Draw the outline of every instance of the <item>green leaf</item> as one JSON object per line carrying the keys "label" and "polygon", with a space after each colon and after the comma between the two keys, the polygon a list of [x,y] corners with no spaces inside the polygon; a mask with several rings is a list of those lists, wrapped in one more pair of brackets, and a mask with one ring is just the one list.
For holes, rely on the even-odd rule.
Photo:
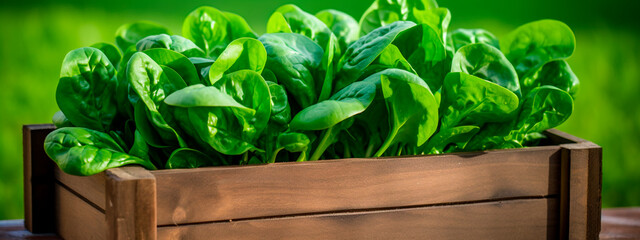
{"label": "green leaf", "polygon": [[267,52],[267,57],[266,68],[273,72],[277,79],[279,84],[282,84],[291,95],[299,107],[304,108],[316,103],[319,95],[319,90],[325,78],[325,74],[320,70],[324,53],[322,48],[308,38],[299,34],[285,33],[263,34],[259,39],[263,44]]}
{"label": "green leaf", "polygon": [[573,99],[568,93],[552,86],[544,86],[533,89],[524,100],[521,107],[521,111],[518,117],[518,122],[517,126],[519,133],[526,134],[545,131],[545,130],[556,127],[566,121],[571,115],[573,111]]}
{"label": "green leaf", "polygon": [[[301,34],[311,39],[324,49],[332,39],[337,42],[336,36],[333,33],[324,23],[313,15],[306,12],[292,4],[287,4],[278,8],[274,14],[277,15],[272,18],[274,22],[270,22],[266,25],[268,30],[272,30],[275,32],[266,32],[269,33],[289,33],[289,32]],[[283,27],[282,19],[286,21],[289,27],[290,28]],[[339,52],[339,46],[335,46]],[[328,48],[323,50],[328,51]],[[281,14],[282,18],[280,18]]]}
{"label": "green leaf", "polygon": [[234,14],[228,13],[224,13],[212,7],[203,6],[195,10],[188,15],[183,24],[182,33],[184,37],[191,40],[199,47],[205,51],[206,56],[216,58],[229,43],[234,40],[243,37],[256,37],[244,19]]}
{"label": "green leaf", "polygon": [[[164,101],[167,96],[176,91],[186,87],[186,85],[180,75],[170,68],[159,65],[145,53],[139,52],[133,55],[129,63],[127,74],[133,91],[129,93],[139,99],[138,101],[144,103],[146,113],[148,120],[152,127],[157,132],[161,139],[165,144],[161,145],[150,144],[155,147],[163,147],[170,146],[185,145],[182,138],[178,134],[173,127],[169,125],[172,115],[168,110]],[[142,130],[141,132],[146,140],[150,140],[153,136]],[[141,120],[136,117],[135,121],[137,126]],[[134,111],[143,111],[138,109]],[[140,116],[139,113],[134,115]]]}
{"label": "green leaf", "polygon": [[119,49],[115,46],[111,44],[107,43],[97,43],[90,46],[99,50],[105,54],[113,66],[118,66],[122,58],[122,55]]}
{"label": "green leaf", "polygon": [[123,150],[108,134],[85,128],[68,127],[58,129],[50,133],[45,140],[44,148],[48,156],[66,173],[81,176],[90,176],[104,171],[108,169],[114,168],[126,165],[138,164],[150,170],[156,170],[155,166],[149,161],[126,154]]}
{"label": "green leaf", "polygon": [[461,48],[467,45],[478,43],[482,43],[487,44],[499,49],[500,47],[498,39],[494,35],[488,31],[483,29],[457,29],[447,35],[447,49],[450,55],[454,54]]}
{"label": "green leaf", "polygon": [[550,61],[566,59],[572,55],[575,48],[575,38],[573,33],[567,25],[559,21],[553,20],[541,20],[522,25],[501,40],[501,49],[505,55],[512,63],[518,73],[519,77],[523,77],[531,71],[535,71],[543,65]]}
{"label": "green leaf", "polygon": [[56,128],[69,127],[73,127],[73,125],[66,117],[62,111],[57,111],[52,118],[52,121]]}
{"label": "green leaf", "polygon": [[496,84],[468,74],[459,72],[452,72],[447,75],[442,91],[442,97],[440,109],[441,117],[441,128],[444,129],[464,125],[471,125],[480,126],[484,123],[491,122],[503,122],[512,118],[518,106],[519,102],[518,97],[512,92],[507,89]]}
{"label": "green leaf", "polygon": [[445,46],[442,40],[430,25],[420,24],[401,32],[396,38],[393,43],[399,50],[412,67],[418,76],[426,82],[432,91],[436,91],[440,89],[445,76],[448,72],[446,61],[446,51]]}
{"label": "green leaf", "polygon": [[457,127],[442,129],[430,139],[427,145],[424,149],[423,152],[430,154],[440,154],[444,152],[447,147],[451,144],[453,144],[460,149],[464,149],[469,142],[479,131],[481,127],[475,126],[457,126]]}
{"label": "green leaf", "polygon": [[416,25],[415,23],[409,22],[396,22],[386,26],[381,27],[362,37],[349,46],[340,60],[338,67],[333,89],[338,90],[358,80],[364,72],[389,45],[394,41],[398,34]]}
{"label": "green leaf", "polygon": [[165,100],[165,103],[172,106],[189,108],[190,107],[230,107],[243,109],[246,111],[253,112],[252,110],[240,104],[230,96],[215,87],[207,87],[201,84],[197,84],[177,91],[168,96]]}
{"label": "green leaf", "polygon": [[265,66],[267,58],[267,52],[261,42],[255,39],[249,38],[241,38],[231,42],[212,65],[209,71],[209,83],[213,85],[225,75],[241,70],[251,70],[261,74]]}
{"label": "green leaf", "polygon": [[108,59],[106,55],[99,50],[94,48],[81,48],[70,52],[65,58],[62,65],[60,77],[56,92],[56,100],[59,107],[64,114],[71,122],[75,126],[88,128],[106,132],[110,129],[113,121],[116,116],[118,106],[115,94],[118,83],[116,76],[116,71],[114,67]]}
{"label": "green leaf", "polygon": [[411,21],[420,24],[426,24],[433,28],[443,42],[446,38],[446,34],[451,17],[449,10],[445,8],[439,8],[435,0],[376,0],[364,14],[360,20],[360,27],[361,35],[365,35],[380,27],[388,25],[398,21]]}
{"label": "green leaf", "polygon": [[463,72],[494,83],[499,85],[515,93],[520,98],[522,95],[517,74],[514,68],[504,55],[495,47],[482,43],[476,43],[467,45],[459,49],[453,58],[451,72]]}
{"label": "green leaf", "polygon": [[195,67],[190,60],[183,55],[172,50],[156,48],[157,49],[150,49],[143,52],[148,56],[157,64],[161,66],[170,68],[176,72],[184,81],[185,85],[193,85],[201,83],[197,71]]}
{"label": "green leaf", "polygon": [[246,107],[253,110],[256,113],[249,115],[237,115],[240,116],[251,116],[248,118],[238,118],[243,126],[243,135],[245,139],[255,140],[262,132],[266,127],[271,115],[271,96],[269,91],[269,87],[260,74],[250,70],[240,70],[225,76],[213,85],[221,91],[234,98],[237,102]]}
{"label": "green leaf", "polygon": [[295,131],[323,130],[332,127],[337,124],[362,112],[369,106],[375,96],[376,85],[366,82],[356,82],[338,92],[329,99],[306,108],[299,112],[293,119],[290,124],[290,128]]}
{"label": "green leaf", "polygon": [[140,132],[140,131],[136,130],[134,133],[134,140],[131,149],[130,149],[128,154],[143,159],[150,159],[149,153],[150,149],[149,146],[143,136]]}
{"label": "green leaf", "polygon": [[222,164],[220,162],[213,159],[207,155],[197,150],[193,149],[186,148],[182,148],[174,151],[169,158],[165,166],[166,169],[176,169],[195,168],[211,166],[218,166]]}
{"label": "green leaf", "polygon": [[337,38],[338,42],[341,52],[345,51],[349,44],[357,40],[359,36],[359,27],[358,23],[354,18],[347,14],[343,12],[331,9],[320,11],[314,15],[327,26]]}
{"label": "green leaf", "polygon": [[557,61],[552,61],[545,64],[536,71],[532,72],[521,79],[520,84],[524,94],[528,94],[532,90],[538,87],[547,85],[556,87],[567,92],[575,99],[580,86],[579,78],[574,74],[569,65],[565,60],[559,60]]}
{"label": "green leaf", "polygon": [[159,35],[154,35],[146,37],[138,42],[136,46],[137,51],[143,51],[156,48],[169,49],[184,55],[187,57],[205,57],[204,51],[197,46],[190,40],[178,35],[170,36],[166,34],[161,34]]}
{"label": "green leaf", "polygon": [[271,105],[272,103],[270,121],[271,121],[277,124],[284,125],[288,124],[291,120],[292,116],[291,115],[291,108],[289,104],[287,93],[284,87],[275,83],[271,82],[267,82],[271,96]]}
{"label": "green leaf", "polygon": [[116,36],[116,44],[122,52],[126,52],[130,46],[135,46],[139,41],[148,36],[162,34],[170,34],[168,29],[156,23],[145,21],[137,22],[121,26],[117,31]]}

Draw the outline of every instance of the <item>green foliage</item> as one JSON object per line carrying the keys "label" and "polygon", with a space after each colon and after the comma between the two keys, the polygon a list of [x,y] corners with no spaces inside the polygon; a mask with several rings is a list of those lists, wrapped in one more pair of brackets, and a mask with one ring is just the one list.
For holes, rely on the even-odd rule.
{"label": "green foliage", "polygon": [[[79,46],[91,46],[104,52],[115,67],[119,65],[106,50],[92,43],[97,42],[113,42],[113,31],[124,22],[146,18],[169,24],[170,29],[178,29],[179,19],[184,17],[184,8],[173,8],[159,18],[157,14],[150,15],[147,10],[137,9],[135,14],[127,12],[106,12],[95,9],[85,9],[79,11],[72,7],[53,7],[47,5],[28,10],[12,7],[0,9],[0,21],[6,24],[4,43],[0,45],[3,92],[0,97],[6,104],[1,107],[6,116],[0,119],[4,130],[0,139],[3,147],[0,154],[5,161],[0,161],[0,174],[4,177],[0,184],[0,203],[7,207],[0,211],[0,219],[21,218],[21,163],[20,158],[21,146],[19,129],[22,124],[47,122],[57,110],[52,89],[56,87],[57,81],[46,81],[59,73],[61,56],[66,52]],[[560,78],[574,78],[577,73],[585,84],[580,87],[580,94],[571,118],[560,129],[595,142],[604,147],[603,203],[605,207],[638,205],[640,192],[637,170],[640,166],[634,159],[638,152],[634,146],[638,144],[640,114],[634,104],[628,104],[636,101],[638,85],[636,80],[640,75],[635,66],[640,62],[635,54],[639,49],[637,33],[621,28],[607,29],[605,24],[588,29],[580,28],[579,22],[570,20],[572,27],[577,27],[576,36],[580,45],[571,59],[554,61],[544,64],[545,71],[541,68],[535,69],[539,76],[544,72],[564,71],[562,62],[570,63],[571,67],[567,74],[559,74]],[[510,24],[527,18],[502,20],[494,8],[493,20],[475,19],[473,23],[467,19],[481,12],[474,8],[470,15],[468,9],[460,8],[458,3],[453,2],[448,5],[455,11],[455,25],[477,27],[479,23],[499,36],[504,36],[505,29],[512,28]],[[521,76],[520,81],[523,94],[543,85],[553,85],[575,96],[576,84],[563,86],[554,83],[556,78],[543,77],[544,83],[525,84],[527,78]],[[247,14],[248,10],[233,10],[242,13],[253,26],[262,26],[268,15],[260,14]],[[361,125],[358,119],[347,134],[340,134],[348,139],[366,131],[358,130]],[[348,2],[347,13],[356,14],[367,2]],[[299,5],[314,12],[320,10],[319,4],[304,2]],[[226,9],[239,9],[231,4],[222,2],[215,6]],[[461,127],[456,130],[469,133],[480,127]],[[288,104],[280,104],[280,113],[291,112]],[[271,3],[256,3],[256,9],[270,8]],[[126,50],[122,52],[125,69],[132,52],[126,57]],[[278,161],[296,156],[282,153],[277,157]],[[313,134],[303,134],[311,142],[318,140]],[[397,68],[408,70],[402,66],[402,59],[396,57]],[[281,85],[271,82],[268,86],[285,90]],[[134,141],[123,137],[125,143],[130,144]],[[578,83],[574,81],[559,80],[564,83]],[[198,75],[202,75],[200,67],[196,67]],[[202,61],[210,66],[213,60]],[[280,99],[287,98],[286,94],[280,94]],[[593,109],[598,109],[599,114],[593,114]],[[209,151],[206,156],[217,156]],[[476,42],[484,42],[478,36]],[[284,119],[280,123],[287,122],[286,113]],[[123,17],[114,19],[113,14]],[[163,157],[168,160],[170,152]],[[15,21],[18,17],[26,21]],[[455,35],[455,30],[447,35]],[[269,74],[263,72],[264,79]],[[447,45],[453,41],[446,40]],[[15,48],[24,45],[29,47]]]}

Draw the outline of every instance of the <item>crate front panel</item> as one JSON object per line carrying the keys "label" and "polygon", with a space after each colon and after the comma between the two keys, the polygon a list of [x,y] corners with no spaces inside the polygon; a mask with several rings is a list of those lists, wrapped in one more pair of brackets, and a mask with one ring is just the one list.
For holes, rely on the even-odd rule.
{"label": "crate front panel", "polygon": [[288,163],[254,166],[152,171],[157,181],[158,225],[170,225],[291,215],[323,213],[350,210],[419,206],[448,203],[448,204],[501,199],[556,196],[560,190],[560,148],[556,146],[513,150],[493,151],[481,153],[377,159],[353,159],[307,163]]}

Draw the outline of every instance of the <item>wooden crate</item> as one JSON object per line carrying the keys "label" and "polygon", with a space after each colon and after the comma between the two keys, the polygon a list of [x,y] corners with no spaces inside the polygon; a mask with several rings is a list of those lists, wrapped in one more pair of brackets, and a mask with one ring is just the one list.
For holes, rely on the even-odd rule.
{"label": "wooden crate", "polygon": [[148,171],[138,166],[113,169],[91,177],[71,176],[60,171],[44,152],[42,147],[46,135],[54,129],[52,125],[32,125],[24,127],[25,226],[34,233],[55,232],[65,239],[597,239],[600,228],[601,147],[556,130],[547,131],[551,145],[531,148],[442,155],[371,159],[350,159],[300,163],[280,163],[256,166],[241,166],[178,170]]}

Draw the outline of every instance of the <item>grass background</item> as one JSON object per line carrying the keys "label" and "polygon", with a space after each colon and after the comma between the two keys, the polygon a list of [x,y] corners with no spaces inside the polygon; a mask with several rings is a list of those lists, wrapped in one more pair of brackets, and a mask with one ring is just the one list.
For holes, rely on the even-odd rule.
{"label": "grass background", "polygon": [[[120,25],[139,20],[152,20],[168,27],[179,35],[183,18],[197,6],[208,5],[242,15],[258,33],[263,33],[269,16],[279,5],[293,3],[312,13],[328,8],[338,9],[359,18],[370,4],[371,0],[325,0],[321,1],[281,0],[192,1],[146,0],[131,2],[126,0],[96,1],[73,0],[47,1],[0,1],[0,219],[23,219],[22,152],[21,129],[23,124],[48,123],[57,109],[54,95],[63,58],[70,50],[100,42],[114,42],[115,31]],[[603,207],[640,206],[640,149],[640,35],[639,18],[634,15],[640,10],[635,1],[623,0],[598,1],[558,0],[520,1],[496,0],[475,1],[455,0],[440,0],[440,5],[452,11],[452,28],[484,28],[501,37],[523,23],[545,18],[559,19],[573,28],[577,41],[577,50],[569,62],[582,84],[573,115],[560,129],[599,144],[604,148],[603,169]]]}

